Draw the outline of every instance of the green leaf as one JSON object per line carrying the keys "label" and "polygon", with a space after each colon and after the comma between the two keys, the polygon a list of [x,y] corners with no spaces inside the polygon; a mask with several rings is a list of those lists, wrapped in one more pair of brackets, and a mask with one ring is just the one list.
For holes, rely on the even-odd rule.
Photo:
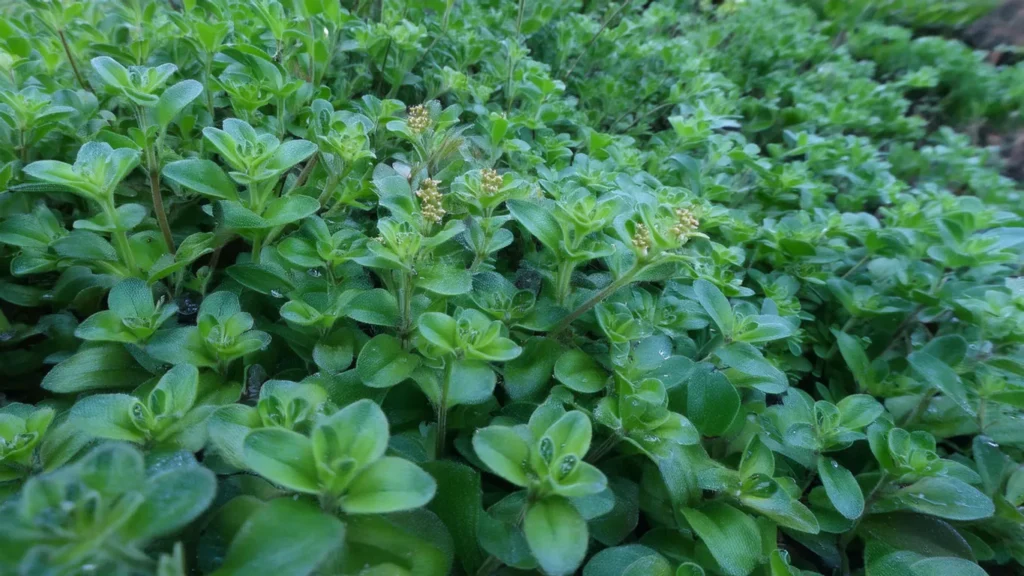
{"label": "green leaf", "polygon": [[419,358],[403,349],[401,342],[398,338],[385,334],[380,334],[371,339],[361,350],[356,363],[356,371],[363,383],[368,386],[376,388],[387,388],[398,384],[410,376],[419,364]]}
{"label": "green leaf", "polygon": [[419,467],[404,459],[393,457],[385,457],[371,464],[354,478],[339,503],[342,509],[348,514],[383,514],[416,508],[427,504],[434,496],[437,486],[433,478]]}
{"label": "green leaf", "polygon": [[100,438],[140,443],[146,439],[144,433],[135,426],[132,419],[132,410],[139,400],[132,396],[124,394],[102,394],[87,397],[75,403],[70,412],[69,420],[81,431],[96,438]]}
{"label": "green leaf", "polygon": [[351,458],[357,468],[368,465],[382,457],[387,447],[389,434],[388,421],[380,407],[373,400],[361,399],[347,406],[329,417],[321,419],[313,431],[312,444],[315,458],[318,464],[328,468],[334,465],[334,460],[340,457]]}
{"label": "green leaf", "polygon": [[725,376],[707,363],[699,363],[689,374],[689,378],[681,385],[669,391],[670,407],[683,413],[704,436],[719,436],[725,433],[739,414],[741,401],[738,392]]}
{"label": "green leaf", "polygon": [[483,556],[477,543],[477,522],[480,515],[484,513],[481,504],[481,487],[480,474],[474,469],[456,462],[440,460],[426,463],[421,466],[436,480],[437,493],[428,506],[444,523],[452,535],[457,556],[467,574],[474,574],[484,560]]}
{"label": "green leaf", "polygon": [[693,287],[699,303],[718,328],[720,333],[726,337],[731,336],[735,326],[735,316],[727,299],[715,285],[703,279],[699,279],[694,282]]}
{"label": "green leaf", "polygon": [[556,341],[548,338],[534,337],[526,341],[519,355],[505,364],[504,369],[504,387],[510,397],[514,400],[526,400],[536,398],[547,390],[557,358],[562,348]]}
{"label": "green leaf", "polygon": [[425,267],[418,271],[419,275],[416,282],[418,287],[441,296],[455,296],[468,293],[472,290],[472,275],[469,270],[445,264],[433,264]]}
{"label": "green leaf", "polygon": [[92,232],[77,230],[53,242],[52,248],[59,255],[65,258],[87,261],[105,261],[114,262],[118,260],[117,252],[107,240]]}
{"label": "green leaf", "polygon": [[844,427],[854,430],[864,428],[873,422],[885,412],[884,407],[871,396],[863,394],[853,394],[843,398],[837,405],[841,415],[841,422]]}
{"label": "green leaf", "polygon": [[817,470],[829,499],[838,512],[848,519],[858,519],[864,511],[865,501],[859,485],[852,473],[833,459],[823,456],[818,459]]}
{"label": "green leaf", "polygon": [[879,557],[871,553],[871,546],[865,562],[865,576],[988,576],[984,570],[973,562],[960,558],[938,557],[930,558],[911,551],[893,551],[887,546],[882,545],[878,547],[890,552]]}
{"label": "green leaf", "polygon": [[735,340],[750,343],[763,343],[785,338],[793,335],[794,329],[792,325],[781,317],[769,315],[755,315],[747,318],[747,320],[753,322],[754,326],[734,335]]}
{"label": "green leaf", "polygon": [[138,337],[127,329],[119,315],[109,310],[103,310],[88,317],[76,328],[74,333],[77,338],[89,341],[100,341],[133,343],[138,341]]}
{"label": "green leaf", "polygon": [[218,362],[217,358],[207,351],[198,329],[194,326],[157,331],[147,344],[146,350],[149,355],[158,360],[171,364],[190,364],[200,367],[216,367]]}
{"label": "green leaf", "polygon": [[740,501],[746,506],[769,518],[781,526],[809,534],[817,534],[821,529],[815,516],[808,508],[793,497],[775,480],[763,474],[755,474],[743,479]]}
{"label": "green leaf", "polygon": [[490,426],[479,430],[474,434],[472,442],[474,450],[477,456],[493,473],[518,486],[526,487],[530,484],[526,468],[530,455],[530,447],[526,440],[511,428],[503,426]]}
{"label": "green leaf", "polygon": [[129,521],[121,530],[127,540],[145,542],[174,533],[190,523],[209,507],[213,500],[217,490],[216,475],[209,470],[198,465],[169,469],[148,479],[144,492],[145,500]]}
{"label": "green leaf", "polygon": [[247,467],[274,483],[294,491],[311,494],[320,493],[312,442],[300,433],[280,428],[255,429],[247,435],[244,442],[243,458]]}
{"label": "green leaf", "polygon": [[236,186],[222,169],[213,161],[202,159],[187,159],[169,163],[164,167],[162,174],[165,178],[187,189],[198,193],[210,198],[234,201],[238,201],[237,190]]}
{"label": "green leaf", "polygon": [[264,220],[262,227],[267,228],[281,226],[296,222],[319,211],[320,205],[317,199],[300,195],[291,195],[272,200],[264,210],[261,216]]}
{"label": "green leaf", "polygon": [[557,253],[560,249],[562,234],[560,226],[550,210],[540,203],[523,200],[509,200],[506,204],[512,216],[543,244]]}
{"label": "green leaf", "polygon": [[543,571],[551,576],[560,576],[574,573],[585,558],[588,544],[588,532],[586,523],[569,501],[560,497],[548,497],[529,505],[523,524],[523,530],[530,549]]}
{"label": "green leaf", "polygon": [[606,549],[599,552],[592,557],[583,570],[583,576],[673,576],[672,565],[662,556],[652,549],[638,543]]}
{"label": "green leaf", "polygon": [[311,142],[304,140],[291,140],[282,143],[274,152],[267,164],[267,168],[277,173],[280,173],[305,160],[314,154],[317,150],[317,145]]}
{"label": "green leaf", "polygon": [[531,570],[537,568],[537,562],[531,553],[521,526],[522,511],[526,505],[526,491],[519,491],[510,494],[493,505],[479,519],[477,537],[484,551],[494,556],[508,566],[525,570]]}
{"label": "green leaf", "polygon": [[420,336],[444,353],[450,353],[454,352],[458,344],[456,340],[456,320],[446,314],[434,312],[427,312],[420,315],[417,325]]}
{"label": "green leaf", "polygon": [[762,474],[772,478],[775,471],[775,462],[774,455],[770,449],[761,441],[759,436],[754,435],[748,442],[742,456],[739,468],[740,477],[746,478],[754,474]]}
{"label": "green leaf", "polygon": [[472,404],[479,404],[487,401],[493,393],[496,383],[496,375],[487,363],[479,361],[448,359],[453,363],[452,365],[446,402],[448,409],[457,405]]}
{"label": "green leaf", "polygon": [[130,278],[121,281],[112,288],[108,297],[108,302],[110,310],[116,313],[121,319],[133,318],[148,319],[156,312],[152,292],[149,286],[141,280],[134,278]]}
{"label": "green leaf", "polygon": [[765,393],[772,394],[780,394],[788,388],[788,381],[784,372],[775,367],[763,356],[761,352],[749,344],[741,342],[734,342],[716,350],[715,354],[722,363],[730,369],[725,372],[730,382],[738,386],[755,388]]}
{"label": "green leaf", "polygon": [[952,525],[936,517],[908,512],[882,514],[872,514],[864,518],[860,526],[865,535],[894,549],[912,551],[926,556],[945,557],[958,557],[973,561],[975,557],[970,545]]}
{"label": "green leaf", "polygon": [[1024,502],[1024,467],[1019,467],[1012,473],[1007,481],[1006,490],[1006,499],[1015,506],[1021,506]]}
{"label": "green leaf", "polygon": [[928,477],[901,489],[892,497],[912,510],[951,520],[976,520],[992,516],[995,510],[993,502],[980,491],[961,480],[950,477]]}
{"label": "green leaf", "polygon": [[950,398],[962,409],[973,417],[975,413],[968,400],[966,387],[955,372],[944,362],[924,352],[919,351],[911,354],[907,357],[907,361],[924,380],[925,384],[933,386]]}
{"label": "green leaf", "polygon": [[587,394],[601,391],[607,385],[608,374],[597,362],[592,356],[578,349],[573,349],[566,352],[559,357],[554,367],[554,375],[564,385],[574,391]]}
{"label": "green leaf", "polygon": [[352,363],[356,342],[352,330],[342,327],[319,339],[313,349],[313,361],[320,369],[330,373],[342,372],[350,367]]}
{"label": "green leaf", "polygon": [[182,110],[198,97],[204,91],[201,82],[189,79],[177,83],[167,88],[159,98],[154,110],[157,124],[162,127],[166,128]]}
{"label": "green leaf", "polygon": [[345,531],[342,522],[306,502],[284,498],[273,500],[250,516],[238,531],[230,546],[223,565],[212,575],[223,576],[308,576],[336,550],[343,546]]}
{"label": "green leaf", "polygon": [[91,61],[92,66],[104,82],[108,85],[114,87],[132,86],[132,82],[127,69],[115,60],[106,56],[93,58]]}
{"label": "green leaf", "polygon": [[698,509],[685,508],[681,511],[686,520],[708,548],[725,573],[731,576],[747,576],[759,563],[761,544],[760,533],[756,524],[749,516],[725,503],[713,502]]}
{"label": "green leaf", "polygon": [[397,327],[400,317],[397,300],[393,294],[387,290],[378,288],[364,291],[354,296],[345,309],[345,314],[358,322],[380,326]]}
{"label": "green leaf", "polygon": [[81,349],[76,354],[61,362],[49,371],[43,379],[41,386],[48,391],[65,394],[104,389],[133,388],[151,376],[134,359],[130,353],[120,344],[104,344]]}
{"label": "green leaf", "polygon": [[832,329],[832,333],[835,338],[841,354],[851,371],[857,383],[861,389],[865,389],[873,381],[870,377],[870,362],[863,348],[859,339],[844,332]]}

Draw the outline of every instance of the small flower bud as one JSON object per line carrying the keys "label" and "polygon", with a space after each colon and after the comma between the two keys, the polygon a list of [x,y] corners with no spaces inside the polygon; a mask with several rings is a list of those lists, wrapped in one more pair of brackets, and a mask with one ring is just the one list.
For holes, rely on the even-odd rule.
{"label": "small flower bud", "polygon": [[440,181],[427,178],[420,183],[420,189],[416,191],[416,195],[420,200],[420,208],[422,216],[429,222],[438,223],[442,220],[446,212],[442,205],[443,197],[438,188]]}
{"label": "small flower bud", "polygon": [[496,170],[488,168],[481,171],[481,191],[484,196],[490,196],[499,192],[503,184],[503,180]]}
{"label": "small flower bud", "polygon": [[423,105],[417,105],[409,108],[407,122],[410,129],[414,134],[418,134],[427,130],[431,125],[431,120],[429,116],[429,112],[425,109]]}
{"label": "small flower bud", "polygon": [[649,229],[644,223],[636,223],[635,230],[632,240],[634,247],[640,251],[642,255],[646,255],[651,245],[651,238]]}
{"label": "small flower bud", "polygon": [[683,208],[678,208],[674,211],[677,218],[676,224],[672,226],[671,231],[677,238],[684,238],[691,235],[699,226],[699,221],[690,210]]}

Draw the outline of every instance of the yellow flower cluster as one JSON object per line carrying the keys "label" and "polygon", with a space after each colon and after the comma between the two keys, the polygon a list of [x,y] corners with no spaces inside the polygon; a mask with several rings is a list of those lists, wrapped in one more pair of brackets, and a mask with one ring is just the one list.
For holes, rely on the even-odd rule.
{"label": "yellow flower cluster", "polygon": [[635,230],[632,240],[634,247],[638,249],[641,253],[645,255],[651,246],[651,238],[649,229],[644,223],[636,223]]}
{"label": "yellow flower cluster", "polygon": [[409,127],[412,132],[418,134],[426,130],[430,127],[431,123],[429,112],[425,109],[423,105],[417,105],[409,108],[407,122]]}
{"label": "yellow flower cluster", "polygon": [[446,212],[442,205],[443,197],[438,188],[440,181],[426,178],[421,183],[416,195],[420,200],[420,205],[421,213],[426,220],[430,222],[437,223],[441,222]]}
{"label": "yellow flower cluster", "polygon": [[486,196],[490,196],[499,192],[503,184],[503,180],[496,170],[490,168],[481,170],[481,191]]}
{"label": "yellow flower cluster", "polygon": [[674,211],[677,218],[676,224],[672,226],[671,231],[677,238],[683,238],[688,236],[699,227],[699,221],[690,210],[683,208],[678,208]]}

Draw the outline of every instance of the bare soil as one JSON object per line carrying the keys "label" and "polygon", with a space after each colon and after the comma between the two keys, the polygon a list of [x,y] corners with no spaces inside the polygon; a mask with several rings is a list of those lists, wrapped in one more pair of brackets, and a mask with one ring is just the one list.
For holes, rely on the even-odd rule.
{"label": "bare soil", "polygon": [[[1023,56],[1005,50],[1009,46],[1024,47],[1024,0],[1005,0],[1002,5],[975,22],[964,31],[964,40],[975,47],[991,51],[989,60],[994,64],[1008,64],[1018,60]],[[997,146],[1002,150],[1006,163],[1006,175],[1024,182],[1024,130],[1019,129],[991,134],[986,139],[985,145]]]}

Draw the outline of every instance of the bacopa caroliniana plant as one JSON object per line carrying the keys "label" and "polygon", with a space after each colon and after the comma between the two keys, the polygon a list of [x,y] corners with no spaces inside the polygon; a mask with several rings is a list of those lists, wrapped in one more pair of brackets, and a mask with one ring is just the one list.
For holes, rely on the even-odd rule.
{"label": "bacopa caroliniana plant", "polygon": [[1002,64],[956,39],[960,26],[982,14],[991,2],[760,0],[735,1],[175,0],[0,0],[0,480],[0,574],[215,576],[568,576],[996,576],[1024,565],[1024,225],[1020,184],[1003,174],[998,149],[978,147],[981,138],[1020,124],[1024,69],[1004,50]]}

